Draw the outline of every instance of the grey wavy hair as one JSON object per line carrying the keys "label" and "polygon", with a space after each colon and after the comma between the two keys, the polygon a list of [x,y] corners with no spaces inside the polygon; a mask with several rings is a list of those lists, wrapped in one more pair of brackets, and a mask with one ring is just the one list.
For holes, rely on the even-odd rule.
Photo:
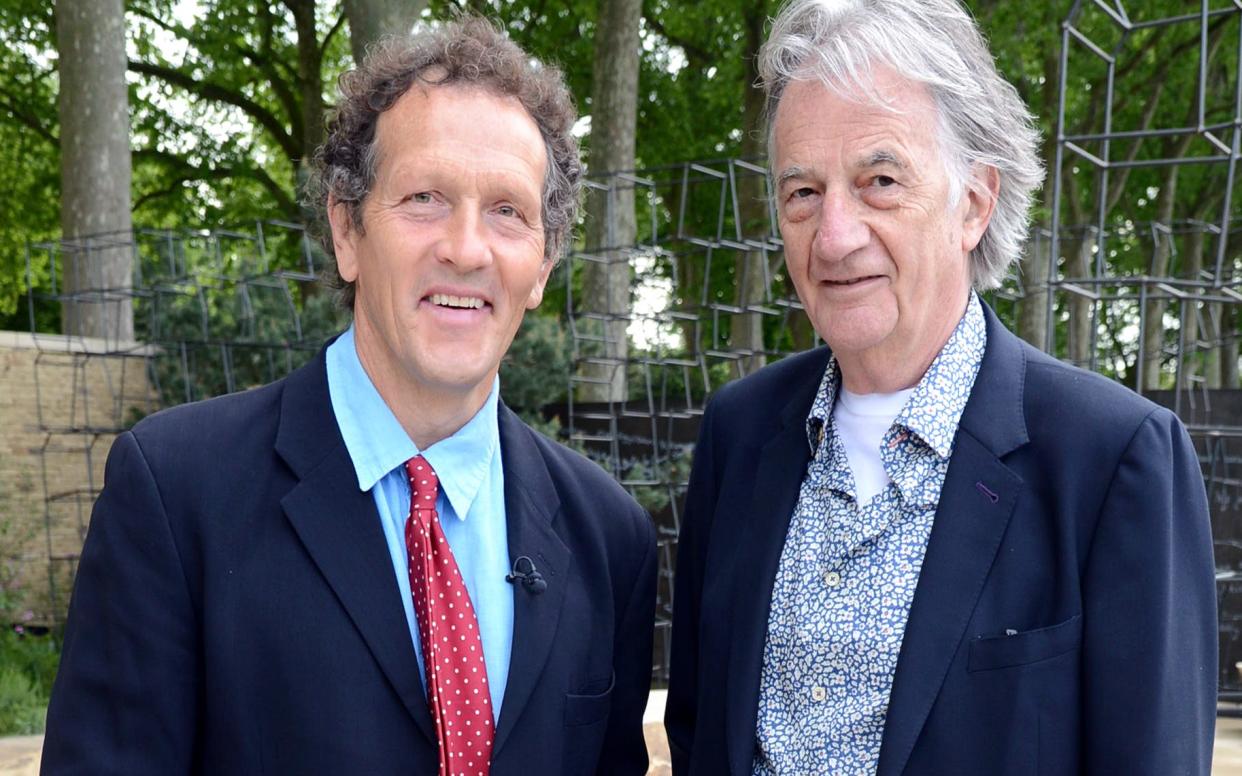
{"label": "grey wavy hair", "polygon": [[[559,261],[577,217],[582,173],[578,142],[571,133],[577,110],[559,69],[534,60],[485,18],[467,15],[417,35],[385,38],[369,49],[362,66],[340,76],[340,101],[329,121],[326,142],[314,153],[306,188],[305,203],[318,215],[317,236],[327,254],[334,257],[331,231],[325,220],[330,197],[348,208],[351,226],[364,234],[363,205],[375,181],[378,158],[376,130],[380,115],[394,105],[416,82],[432,86],[464,85],[519,100],[537,126],[545,145],[547,164],[541,202],[546,260]],[[353,309],[354,284],[343,281],[334,264],[328,282],[341,290],[341,304]]]}
{"label": "grey wavy hair", "polygon": [[971,255],[971,280],[978,291],[998,287],[1019,257],[1029,229],[1029,208],[1045,174],[1038,154],[1039,132],[1015,88],[1001,77],[977,24],[955,0],[791,0],[783,6],[759,55],[760,80],[766,94],[769,152],[772,145],[772,125],[783,91],[792,80],[816,80],[847,99],[861,98],[890,108],[872,86],[871,71],[876,64],[885,65],[909,80],[926,86],[937,109],[940,148],[957,197],[968,185],[977,164],[996,168],[1000,185],[990,225]]}

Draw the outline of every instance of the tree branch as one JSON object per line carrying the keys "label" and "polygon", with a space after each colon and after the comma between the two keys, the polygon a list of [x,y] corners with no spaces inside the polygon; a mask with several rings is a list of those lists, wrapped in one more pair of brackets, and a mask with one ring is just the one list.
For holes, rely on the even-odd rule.
{"label": "tree branch", "polygon": [[300,212],[297,203],[284,189],[261,168],[246,165],[232,166],[216,164],[206,167],[195,165],[178,155],[157,149],[146,148],[134,150],[133,155],[136,161],[150,161],[160,163],[174,172],[174,180],[170,189],[158,194],[158,196],[168,196],[175,192],[175,187],[180,184],[197,180],[220,180],[230,178],[241,178],[255,181],[265,188],[272,196],[283,213],[296,217]]}
{"label": "tree branch", "polygon": [[161,19],[151,14],[140,8],[131,8],[127,9],[136,16],[146,20],[186,41],[194,44],[198,47],[199,41],[195,40],[190,33],[189,29],[181,25],[171,23]]}
{"label": "tree branch", "polygon": [[22,124],[26,126],[39,136],[55,146],[59,146],[59,138],[39,120],[38,116],[22,111],[13,99],[12,94],[6,89],[0,89],[0,110],[7,110]]}
{"label": "tree branch", "polygon": [[132,209],[135,213],[148,203],[154,200],[174,195],[182,185],[195,179],[192,177],[177,176],[173,180],[167,187],[153,191],[148,192],[137,198],[132,205]]}
{"label": "tree branch", "polygon": [[299,140],[290,135],[286,127],[278,118],[265,108],[238,92],[218,84],[197,80],[174,68],[143,61],[129,60],[128,66],[131,71],[157,78],[205,99],[232,105],[239,108],[258,123],[271,134],[290,160],[296,163],[303,155]]}
{"label": "tree branch", "polygon": [[[249,60],[253,66],[260,70],[267,76],[275,94],[290,117],[297,117],[299,109],[289,90],[288,85],[275,66],[282,63],[274,54],[271,44],[272,40],[272,21],[270,9],[266,3],[260,3],[260,9],[262,33],[264,40],[264,51],[260,52],[239,43],[234,44],[237,51]],[[202,40],[194,37],[189,28],[165,21],[141,9],[131,9],[135,15],[151,22],[160,28],[175,35],[201,51],[204,46]]]}
{"label": "tree branch", "polygon": [[291,137],[302,137],[301,120],[301,108],[291,83],[296,81],[296,74],[284,67],[285,78],[278,71],[278,65],[284,64],[275,54],[273,42],[274,28],[274,21],[267,3],[260,3],[260,28],[262,51],[244,50],[254,65],[267,76],[272,89],[285,111],[291,126]]}
{"label": "tree branch", "polygon": [[669,42],[682,48],[688,57],[700,62],[705,62],[713,59],[713,55],[694,42],[681,36],[671,34],[659,19],[653,14],[649,14],[644,7],[643,17],[649,26]]}
{"label": "tree branch", "polygon": [[324,57],[333,37],[337,34],[342,27],[346,19],[345,13],[343,11],[338,17],[336,21],[325,35],[319,48],[319,53],[320,59]]}
{"label": "tree branch", "polygon": [[260,167],[246,167],[233,170],[233,174],[238,177],[248,178],[257,182],[265,188],[273,197],[282,211],[294,220],[300,215],[301,210],[295,199],[291,196],[272,178]]}
{"label": "tree branch", "polygon": [[314,8],[314,0],[281,0],[281,3],[292,12],[295,16],[299,13],[309,10],[313,14]]}
{"label": "tree branch", "polygon": [[268,4],[264,3],[259,3],[263,41],[263,51],[273,61],[273,66],[283,70],[286,82],[297,82],[297,70],[292,67],[281,57],[275,56],[273,42],[275,19]]}

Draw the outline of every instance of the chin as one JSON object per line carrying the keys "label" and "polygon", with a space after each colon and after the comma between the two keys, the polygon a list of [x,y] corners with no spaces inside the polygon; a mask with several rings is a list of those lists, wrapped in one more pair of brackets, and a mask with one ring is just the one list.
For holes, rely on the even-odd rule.
{"label": "chin", "polygon": [[896,328],[896,319],[891,320],[886,317],[838,315],[834,316],[830,314],[822,324],[816,323],[814,327],[824,341],[836,352],[858,352],[865,351],[880,345],[890,338]]}
{"label": "chin", "polygon": [[463,370],[459,365],[456,369],[430,370],[425,373],[429,382],[447,393],[457,393],[466,394],[473,391],[490,378],[490,372],[483,370]]}

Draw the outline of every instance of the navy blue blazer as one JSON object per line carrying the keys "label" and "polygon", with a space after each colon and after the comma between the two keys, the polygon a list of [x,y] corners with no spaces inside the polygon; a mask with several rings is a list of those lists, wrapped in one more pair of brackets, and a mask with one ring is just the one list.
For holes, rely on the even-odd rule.
{"label": "navy blue blazer", "polygon": [[[1216,705],[1217,637],[1212,543],[1201,469],[1187,433],[1173,414],[1102,377],[1063,364],[1023,344],[988,311],[986,353],[960,424],[897,664],[878,766],[878,776],[1115,775],[1209,774]],[[721,390],[707,409],[697,447],[678,549],[671,673],[666,722],[676,774],[750,774],[769,604],[782,548],[811,453],[804,424],[830,354],[823,348],[783,360]]]}
{"label": "navy blue blazer", "polygon": [[[435,736],[395,577],[372,496],[361,491],[330,406],[323,352],[309,364],[270,386],[157,413],[117,438],[108,457],[104,488],[93,513],[71,601],[61,666],[52,694],[42,763],[44,774],[369,774],[432,775],[438,771]],[[650,684],[656,575],[655,531],[648,515],[597,465],[535,433],[501,404],[499,421],[510,556],[530,556],[549,584],[541,595],[515,586],[512,660],[493,751],[493,776],[536,774],[643,774],[648,766],[641,721]]]}

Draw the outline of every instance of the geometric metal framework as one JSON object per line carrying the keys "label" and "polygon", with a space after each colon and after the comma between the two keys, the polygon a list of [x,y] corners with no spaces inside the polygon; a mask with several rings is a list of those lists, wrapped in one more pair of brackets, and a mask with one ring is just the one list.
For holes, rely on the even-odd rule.
{"label": "geometric metal framework", "polygon": [[[1227,693],[1241,688],[1234,663],[1242,659],[1242,401],[1238,391],[1241,266],[1234,189],[1242,139],[1242,2],[1203,2],[1198,13],[1158,19],[1129,15],[1122,3],[1080,0],[1065,23],[1050,212],[1050,227],[1034,229],[1019,273],[986,298],[1003,318],[1055,356],[1116,379],[1180,414],[1190,430],[1203,465],[1221,566],[1222,684]],[[765,169],[757,161],[726,159],[599,177],[591,183],[609,203],[629,200],[613,193],[631,190],[641,228],[635,245],[591,245],[574,257],[575,264],[623,262],[631,267],[631,312],[591,310],[584,301],[613,294],[583,294],[577,273],[564,276],[576,369],[570,377],[568,428],[571,441],[589,451],[654,512],[660,530],[661,581],[656,650],[665,657],[671,610],[670,586],[690,449],[705,400],[721,384],[815,342],[785,273]],[[600,366],[625,372],[628,392],[601,403],[576,402],[584,382],[600,381]],[[611,347],[618,317],[626,323],[630,342],[623,359]]]}
{"label": "geometric metal framework", "polygon": [[[672,581],[681,505],[699,420],[707,397],[722,385],[790,352],[814,344],[814,337],[785,274],[765,168],[749,160],[721,159],[597,177],[587,183],[610,206],[600,216],[611,221],[613,204],[630,200],[615,193],[625,190],[632,194],[640,233],[635,244],[590,245],[573,255],[568,272],[562,273],[575,368],[569,376],[566,428],[569,442],[599,461],[654,515],[658,531],[660,579],[656,628],[656,682],[666,678],[672,607]],[[616,298],[614,293],[582,293],[586,264],[619,264],[630,267],[630,310],[621,314],[589,308],[588,298]],[[583,385],[615,383],[619,372],[628,390],[603,402],[582,402]],[[611,355],[619,332],[628,333],[629,342],[622,359]],[[740,345],[738,331],[761,333]],[[616,283],[618,272],[589,273]],[[741,287],[754,289],[749,299],[742,298]]]}
{"label": "geometric metal framework", "polygon": [[1050,247],[1045,294],[1047,333],[1054,353],[1116,376],[1174,409],[1188,425],[1204,468],[1217,550],[1222,700],[1242,700],[1242,490],[1242,405],[1238,401],[1238,336],[1242,315],[1242,261],[1239,256],[1237,172],[1242,146],[1242,3],[1203,0],[1172,16],[1155,16],[1139,3],[1076,0],[1063,27],[1055,162],[1050,174],[1052,190]]}
{"label": "geometric metal framework", "polygon": [[[1242,401],[1237,389],[1242,263],[1234,220],[1236,169],[1242,143],[1242,3],[1203,0],[1199,13],[1164,19],[1138,19],[1117,2],[1079,0],[1065,25],[1049,227],[1032,233],[1022,271],[986,297],[1003,319],[1055,355],[1119,380],[1177,411],[1190,428],[1205,469],[1222,578],[1222,687],[1241,690],[1232,667],[1242,633]],[[549,284],[544,303],[564,311],[554,349],[571,353],[563,368],[525,354],[524,368],[557,372],[563,389],[538,397],[545,406],[545,429],[596,459],[652,513],[658,527],[660,576],[655,664],[657,682],[665,678],[677,531],[699,418],[710,395],[727,382],[817,342],[786,276],[766,170],[758,160],[719,159],[592,177],[587,183],[607,225],[620,218],[619,203],[635,202],[638,239],[621,241],[606,227],[599,244],[578,246]],[[158,408],[269,382],[304,362],[344,323],[329,294],[315,289],[325,259],[298,224],[263,222],[248,230],[139,231],[104,241],[40,244],[29,248],[30,273],[48,265],[56,283],[70,260],[90,262],[92,254],[121,247],[134,253],[135,278],[131,290],[93,288],[71,301],[109,305],[122,296],[134,304],[136,342],[118,342],[70,353],[50,346],[37,357],[39,404],[60,403],[67,385],[76,403],[72,412],[40,411],[50,615],[61,616],[106,447],[116,433]],[[78,489],[64,487],[57,456],[79,457],[89,474]],[[592,309],[588,300],[618,298],[630,299],[627,311]],[[31,307],[68,301],[56,286],[49,294],[31,294]],[[584,289],[585,276],[627,287]],[[593,264],[623,271],[585,272]]]}
{"label": "geometric metal framework", "polygon": [[[165,407],[256,386],[277,379],[312,356],[340,321],[329,294],[312,292],[323,261],[300,225],[265,221],[248,232],[221,230],[176,231],[144,229],[27,246],[26,263],[29,288],[37,273],[47,272],[51,290],[29,295],[35,397],[28,449],[38,450],[35,478],[42,490],[44,563],[24,559],[21,577],[28,592],[46,578],[45,589],[26,603],[40,621],[62,619],[93,502],[102,486],[102,466],[114,436],[144,416]],[[92,309],[132,305],[135,337],[71,338],[41,334],[35,327],[35,308],[66,304],[90,319]],[[109,287],[94,271],[102,258],[120,250],[133,256],[133,284],[124,288]],[[78,277],[77,291],[65,292],[62,279],[68,274]]]}

